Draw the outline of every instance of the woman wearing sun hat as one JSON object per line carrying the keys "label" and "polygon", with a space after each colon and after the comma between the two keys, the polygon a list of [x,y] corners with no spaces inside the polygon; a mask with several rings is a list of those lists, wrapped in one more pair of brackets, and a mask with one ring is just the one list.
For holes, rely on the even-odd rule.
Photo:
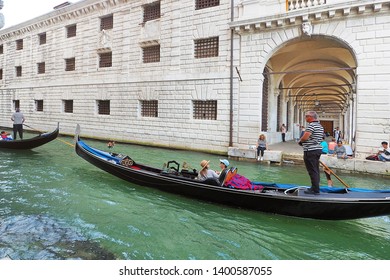
{"label": "woman wearing sun hat", "polygon": [[202,160],[200,164],[200,165],[202,168],[199,173],[197,178],[200,180],[204,180],[208,178],[213,178],[217,179],[219,178],[218,174],[214,171],[209,169],[209,162],[211,161],[203,160]]}

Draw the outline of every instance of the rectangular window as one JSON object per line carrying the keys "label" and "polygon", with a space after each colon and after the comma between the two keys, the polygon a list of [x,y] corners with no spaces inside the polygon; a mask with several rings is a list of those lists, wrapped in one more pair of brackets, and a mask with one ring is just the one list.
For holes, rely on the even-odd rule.
{"label": "rectangular window", "polygon": [[100,27],[100,31],[104,30],[108,30],[113,29],[113,15],[108,15],[110,16],[103,17],[101,18]]}
{"label": "rectangular window", "polygon": [[21,77],[22,75],[22,66],[17,66],[15,67],[16,73],[16,77]]}
{"label": "rectangular window", "polygon": [[104,53],[100,53],[99,56],[99,67],[101,68],[108,67],[112,67],[112,52],[108,52]]}
{"label": "rectangular window", "polygon": [[156,45],[154,46],[150,46],[142,48],[143,52],[143,63],[147,63],[160,62],[160,45]]}
{"label": "rectangular window", "polygon": [[101,115],[110,115],[110,101],[108,100],[98,100],[97,103],[98,114]]}
{"label": "rectangular window", "polygon": [[199,100],[194,100],[193,103],[193,118],[195,119],[212,120],[216,120],[217,118],[217,100],[209,100],[205,101]]}
{"label": "rectangular window", "polygon": [[3,69],[0,69],[0,80],[3,80]]}
{"label": "rectangular window", "polygon": [[141,116],[144,117],[158,117],[158,101],[156,100],[142,100],[140,101],[141,105]]}
{"label": "rectangular window", "polygon": [[43,111],[43,100],[35,100],[35,110],[41,112]]}
{"label": "rectangular window", "polygon": [[38,74],[42,74],[45,73],[45,62],[40,62],[42,63],[38,63],[37,66],[37,70]]}
{"label": "rectangular window", "polygon": [[73,100],[63,100],[63,112],[68,113],[73,113]]}
{"label": "rectangular window", "polygon": [[75,37],[76,35],[77,30],[76,25],[70,25],[72,26],[67,26],[66,28],[67,36],[66,34],[67,38]]}
{"label": "rectangular window", "polygon": [[75,59],[74,57],[72,58],[65,59],[65,71],[75,71]]}
{"label": "rectangular window", "polygon": [[3,54],[4,52],[4,47],[2,43],[0,46],[0,54]]}
{"label": "rectangular window", "polygon": [[144,23],[148,21],[160,18],[161,16],[160,1],[158,1],[150,4],[148,4],[144,6],[143,21]]}
{"label": "rectangular window", "polygon": [[20,108],[20,100],[13,100],[13,110],[17,110],[15,109]]}
{"label": "rectangular window", "polygon": [[211,37],[213,38],[198,39],[194,41],[195,53],[195,58],[217,57],[219,52],[219,37]]}
{"label": "rectangular window", "polygon": [[39,45],[40,45],[46,44],[46,33],[42,33],[38,35],[39,39]]}
{"label": "rectangular window", "polygon": [[212,7],[221,5],[220,4],[220,0],[196,0],[195,7],[196,10]]}
{"label": "rectangular window", "polygon": [[16,50],[22,50],[23,48],[23,39],[18,39],[20,40],[16,40]]}

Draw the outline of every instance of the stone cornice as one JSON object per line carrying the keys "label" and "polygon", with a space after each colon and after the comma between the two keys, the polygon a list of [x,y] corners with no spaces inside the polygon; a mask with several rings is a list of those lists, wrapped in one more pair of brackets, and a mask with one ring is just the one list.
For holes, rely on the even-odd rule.
{"label": "stone cornice", "polygon": [[390,7],[390,1],[385,0],[373,1],[361,0],[363,1],[351,1],[347,3],[321,6],[297,10],[271,16],[235,21],[229,23],[230,28],[234,30],[236,33],[240,33],[252,30],[262,30],[270,28],[274,28],[296,24],[296,22],[300,23],[311,20],[331,19],[337,17],[345,17],[356,14],[358,15],[362,15],[366,13],[376,13],[384,10],[389,11]]}
{"label": "stone cornice", "polygon": [[73,4],[69,5],[57,10],[54,10],[46,14],[22,23],[5,29],[0,31],[0,41],[4,41],[14,37],[18,37],[31,32],[42,29],[44,27],[48,27],[59,23],[65,21],[78,18],[96,11],[120,5],[121,4],[129,2],[130,0],[86,0]]}

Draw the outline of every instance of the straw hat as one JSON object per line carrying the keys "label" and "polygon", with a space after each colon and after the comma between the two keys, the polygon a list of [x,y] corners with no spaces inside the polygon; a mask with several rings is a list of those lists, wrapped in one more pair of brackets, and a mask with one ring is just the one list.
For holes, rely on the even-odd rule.
{"label": "straw hat", "polygon": [[205,160],[202,160],[200,164],[201,168],[202,167],[201,171],[206,168],[207,168],[208,164],[209,164],[210,160],[209,161]]}

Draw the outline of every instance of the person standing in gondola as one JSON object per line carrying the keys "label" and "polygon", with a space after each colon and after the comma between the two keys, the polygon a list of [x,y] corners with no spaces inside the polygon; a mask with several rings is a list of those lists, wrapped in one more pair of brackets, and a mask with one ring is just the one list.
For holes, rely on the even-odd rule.
{"label": "person standing in gondola", "polygon": [[16,140],[17,133],[19,133],[20,140],[21,139],[23,139],[23,124],[25,120],[23,113],[22,112],[21,113],[19,108],[16,108],[16,110],[14,114],[13,112],[11,119],[13,122],[13,139]]}
{"label": "person standing in gondola", "polygon": [[308,111],[305,116],[306,120],[309,124],[306,129],[303,135],[300,139],[299,144],[303,146],[304,154],[304,160],[305,166],[311,179],[311,188],[305,191],[305,193],[310,194],[319,194],[320,174],[320,169],[319,165],[320,157],[322,153],[322,148],[321,143],[324,134],[324,130],[322,126],[319,122],[317,113],[314,111]]}

